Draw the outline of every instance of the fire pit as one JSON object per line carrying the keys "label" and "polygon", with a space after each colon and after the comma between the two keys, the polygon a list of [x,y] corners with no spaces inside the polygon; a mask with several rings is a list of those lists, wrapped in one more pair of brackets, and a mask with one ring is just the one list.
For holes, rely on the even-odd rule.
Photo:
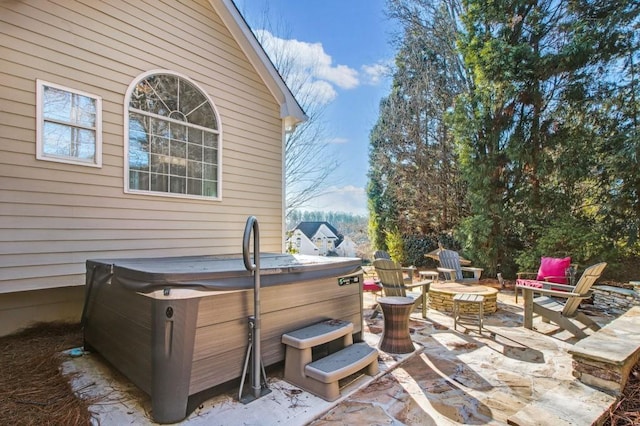
{"label": "fire pit", "polygon": [[432,283],[429,292],[429,308],[444,312],[453,312],[454,302],[453,298],[457,294],[476,294],[484,296],[483,309],[485,314],[497,312],[497,298],[498,290],[494,288],[481,285],[475,285],[463,284],[452,282]]}

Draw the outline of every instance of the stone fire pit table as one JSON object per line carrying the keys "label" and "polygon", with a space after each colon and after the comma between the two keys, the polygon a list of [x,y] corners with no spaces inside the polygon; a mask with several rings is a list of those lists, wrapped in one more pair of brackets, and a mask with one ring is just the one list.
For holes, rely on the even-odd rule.
{"label": "stone fire pit table", "polygon": [[[462,284],[453,282],[441,282],[439,283],[434,283],[430,286],[429,293],[429,308],[444,312],[453,312],[454,303],[453,299],[456,294],[476,294],[484,296],[483,309],[485,314],[497,312],[497,298],[498,290],[494,288],[481,285]],[[478,307],[474,304],[465,304],[463,308],[478,310]],[[474,313],[478,312],[467,312],[461,311],[461,314]]]}

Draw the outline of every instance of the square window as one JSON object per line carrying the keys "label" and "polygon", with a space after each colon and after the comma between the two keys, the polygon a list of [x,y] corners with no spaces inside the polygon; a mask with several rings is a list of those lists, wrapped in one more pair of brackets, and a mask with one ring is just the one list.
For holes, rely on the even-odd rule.
{"label": "square window", "polygon": [[186,176],[186,160],[182,159],[172,158],[171,161],[170,168],[170,172],[169,173],[174,176],[179,176],[183,177]]}
{"label": "square window", "polygon": [[198,179],[188,179],[188,194],[193,195],[202,195],[202,181]]}
{"label": "square window", "polygon": [[204,141],[203,145],[207,147],[213,148],[217,148],[217,134],[209,132],[205,132],[207,133],[204,133]]}
{"label": "square window", "polygon": [[170,179],[170,192],[173,193],[182,193],[182,194],[186,193],[186,178],[177,177],[171,176]]}
{"label": "square window", "polygon": [[202,152],[204,148],[200,145],[190,144],[188,146],[188,156],[189,160],[200,161],[202,161],[203,156]]}
{"label": "square window", "polygon": [[218,195],[217,192],[217,182],[213,181],[203,181],[202,183],[203,187],[202,194],[204,196],[212,197],[216,197]]}
{"label": "square window", "polygon": [[170,131],[171,129],[170,135],[172,139],[180,140],[182,141],[186,140],[186,127],[183,125],[174,123],[170,123]]}
{"label": "square window", "polygon": [[213,149],[207,148],[203,148],[203,161],[210,164],[217,164],[217,151]]}
{"label": "square window", "polygon": [[129,184],[130,188],[141,190],[149,190],[149,173],[144,172],[130,171],[129,178]]}
{"label": "square window", "polygon": [[147,152],[131,150],[129,152],[129,162],[131,170],[142,170],[147,171],[149,168],[149,155]]}
{"label": "square window", "polygon": [[169,123],[163,120],[158,119],[150,116],[150,124],[149,133],[153,135],[160,136],[168,138],[170,137]]}
{"label": "square window", "polygon": [[150,186],[151,191],[162,192],[168,192],[169,182],[169,175],[157,174],[152,173],[150,177],[151,177]]}
{"label": "square window", "polygon": [[156,173],[169,174],[169,162],[170,158],[166,156],[151,154],[151,171]]}
{"label": "square window", "polygon": [[201,146],[203,142],[203,131],[199,129],[192,128],[188,128],[188,142],[194,143],[199,145]]}
{"label": "square window", "polygon": [[169,145],[170,147],[169,139],[157,136],[153,136],[151,140],[151,152],[165,155],[169,155]]}
{"label": "square window", "polygon": [[172,140],[170,144],[170,155],[173,157],[184,159],[187,157],[186,150],[186,145],[188,145],[184,142],[176,141]]}
{"label": "square window", "polygon": [[191,178],[202,178],[202,163],[193,161],[189,161],[188,164],[188,176]]}
{"label": "square window", "polygon": [[203,169],[203,178],[206,179],[213,180],[217,179],[217,169],[215,166],[208,164],[204,164]]}
{"label": "square window", "polygon": [[[102,156],[101,111],[101,97],[94,95],[38,80],[36,86],[37,121],[36,159],[97,167],[101,167]],[[137,138],[143,138],[144,134],[133,134]]]}

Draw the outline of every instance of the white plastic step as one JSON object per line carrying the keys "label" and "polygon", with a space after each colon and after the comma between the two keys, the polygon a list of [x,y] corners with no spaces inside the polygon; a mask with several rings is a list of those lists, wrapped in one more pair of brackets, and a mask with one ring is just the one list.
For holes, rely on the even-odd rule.
{"label": "white plastic step", "polygon": [[282,343],[297,349],[303,349],[321,345],[337,339],[344,336],[349,335],[353,332],[354,327],[352,323],[348,321],[338,320],[333,319],[320,322],[282,335]]}
{"label": "white plastic step", "polygon": [[329,383],[340,380],[363,369],[371,364],[375,364],[376,371],[369,375],[377,375],[377,365],[378,351],[365,343],[356,343],[332,354],[306,365],[305,372],[307,376],[324,383]]}

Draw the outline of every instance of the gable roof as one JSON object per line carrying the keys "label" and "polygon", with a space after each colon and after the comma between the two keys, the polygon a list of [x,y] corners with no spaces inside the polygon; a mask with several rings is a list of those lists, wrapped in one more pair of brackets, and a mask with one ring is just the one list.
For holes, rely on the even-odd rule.
{"label": "gable roof", "polygon": [[208,0],[211,5],[221,18],[233,36],[272,94],[280,105],[280,116],[284,121],[286,128],[292,128],[297,124],[307,120],[308,118],[279,73],[260,44],[246,21],[232,0]]}
{"label": "gable roof", "polygon": [[339,233],[338,233],[337,229],[327,222],[325,221],[314,222],[312,221],[305,221],[299,223],[294,230],[297,229],[303,233],[310,239],[316,234],[319,228],[324,224],[336,237],[340,237]]}

